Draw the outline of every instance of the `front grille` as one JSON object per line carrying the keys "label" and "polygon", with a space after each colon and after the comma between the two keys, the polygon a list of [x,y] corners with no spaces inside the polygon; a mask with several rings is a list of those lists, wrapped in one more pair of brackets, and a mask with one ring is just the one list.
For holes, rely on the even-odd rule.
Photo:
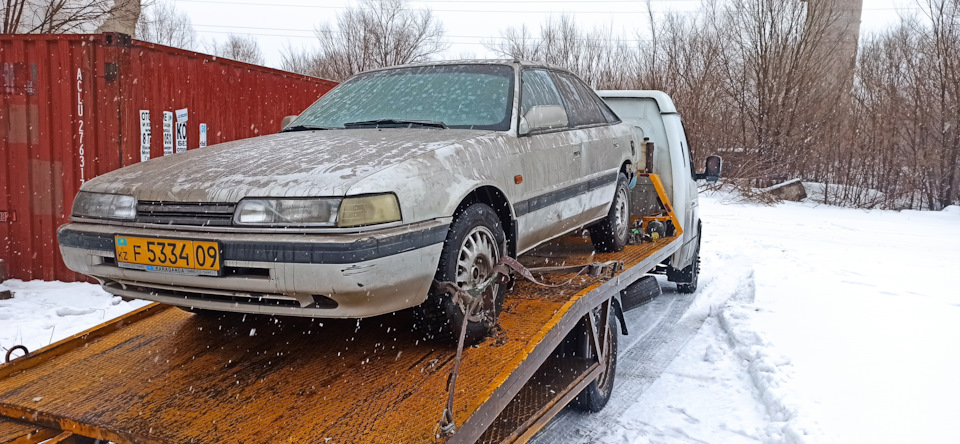
{"label": "front grille", "polygon": [[150,224],[200,226],[231,226],[236,205],[232,203],[151,202],[147,201],[142,201],[137,204],[136,222]]}

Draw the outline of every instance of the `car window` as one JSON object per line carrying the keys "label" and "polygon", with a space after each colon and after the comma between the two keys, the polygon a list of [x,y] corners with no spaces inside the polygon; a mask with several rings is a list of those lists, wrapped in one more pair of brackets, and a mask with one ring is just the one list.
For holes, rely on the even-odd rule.
{"label": "car window", "polygon": [[[686,147],[685,146],[683,151],[685,155],[685,159],[690,171],[692,179],[696,177],[696,172],[694,167],[693,162],[692,150],[688,143]],[[685,138],[686,131],[684,123],[681,120],[681,127],[684,133]]]}
{"label": "car window", "polygon": [[528,110],[535,106],[550,105],[563,106],[560,96],[555,86],[553,81],[547,71],[540,69],[527,69],[522,72],[521,77],[521,116],[525,115]]}
{"label": "car window", "polygon": [[554,77],[561,95],[565,103],[569,120],[572,127],[595,125],[608,123],[607,119],[603,115],[595,98],[596,94],[580,81],[571,75],[566,73],[555,72]]}
{"label": "car window", "polygon": [[439,122],[451,128],[485,129],[507,131],[510,127],[512,114],[514,83],[514,69],[505,65],[472,65],[444,65],[398,68],[359,74],[330,91],[301,114],[290,126],[344,128],[348,123],[381,121],[385,120]]}
{"label": "car window", "polygon": [[612,110],[607,103],[597,96],[596,100],[601,111],[604,117],[607,121],[607,123],[613,124],[621,122],[621,120]]}

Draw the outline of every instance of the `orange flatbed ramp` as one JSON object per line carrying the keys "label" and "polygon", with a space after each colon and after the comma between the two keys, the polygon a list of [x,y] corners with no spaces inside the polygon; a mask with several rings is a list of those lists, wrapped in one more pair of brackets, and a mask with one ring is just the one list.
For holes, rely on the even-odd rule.
{"label": "orange flatbed ramp", "polygon": [[[122,443],[427,442],[440,441],[438,424],[446,403],[448,379],[454,364],[457,347],[435,341],[422,341],[411,329],[412,317],[404,312],[361,320],[268,319],[239,316],[198,316],[170,307],[153,304],[0,366],[0,432],[42,428]],[[526,440],[598,374],[599,364],[556,359],[552,352],[588,311],[609,299],[675,251],[681,240],[672,238],[627,247],[623,252],[592,256],[589,240],[565,238],[522,258],[527,266],[571,264],[618,260],[627,266],[616,278],[581,277],[561,288],[543,288],[521,280],[507,295],[497,334],[464,351],[456,386],[454,417],[457,429],[448,442],[505,442]],[[571,276],[557,275],[549,278],[560,283]]]}

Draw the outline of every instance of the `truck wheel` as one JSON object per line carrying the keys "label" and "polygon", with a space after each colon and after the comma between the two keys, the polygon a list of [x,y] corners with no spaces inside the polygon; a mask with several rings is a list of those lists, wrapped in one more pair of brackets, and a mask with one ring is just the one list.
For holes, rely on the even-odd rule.
{"label": "truck wheel", "polygon": [[670,267],[667,269],[668,279],[677,283],[678,292],[687,294],[695,292],[697,288],[700,268],[700,258],[699,254],[700,248],[699,239],[691,264],[680,270]]}
{"label": "truck wheel", "polygon": [[620,172],[612,204],[607,216],[603,220],[589,228],[591,239],[595,249],[599,252],[614,252],[621,251],[626,245],[629,239],[630,211],[630,203],[627,176]]}
{"label": "truck wheel", "polygon": [[[465,290],[475,288],[489,278],[494,267],[505,250],[506,240],[501,221],[494,210],[486,204],[478,203],[469,206],[457,215],[452,223],[443,247],[435,279],[441,282],[453,282]],[[429,336],[457,341],[465,314],[449,293],[429,294],[424,303],[414,309],[418,328]],[[494,298],[492,306],[480,306],[478,310],[486,312],[487,320],[469,320],[464,343],[473,344],[484,338],[496,323],[497,317],[502,307],[507,285],[494,284]]]}
{"label": "truck wheel", "polygon": [[604,408],[612,394],[617,362],[618,342],[617,319],[612,311],[608,315],[607,330],[608,340],[604,347],[604,361],[600,363],[603,369],[598,377],[584,388],[571,404],[575,409],[590,412],[598,412]]}

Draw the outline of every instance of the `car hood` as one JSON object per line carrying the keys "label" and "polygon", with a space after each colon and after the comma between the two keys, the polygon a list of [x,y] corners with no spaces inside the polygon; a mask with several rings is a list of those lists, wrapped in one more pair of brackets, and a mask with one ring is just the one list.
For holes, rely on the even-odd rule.
{"label": "car hood", "polygon": [[90,180],[81,187],[83,191],[132,195],[139,200],[151,201],[204,202],[236,202],[247,196],[297,197],[342,196],[357,182],[377,172],[429,152],[448,147],[461,145],[465,141],[491,132],[475,130],[427,129],[351,129],[310,131],[283,133],[224,143],[156,159],[126,167]]}

